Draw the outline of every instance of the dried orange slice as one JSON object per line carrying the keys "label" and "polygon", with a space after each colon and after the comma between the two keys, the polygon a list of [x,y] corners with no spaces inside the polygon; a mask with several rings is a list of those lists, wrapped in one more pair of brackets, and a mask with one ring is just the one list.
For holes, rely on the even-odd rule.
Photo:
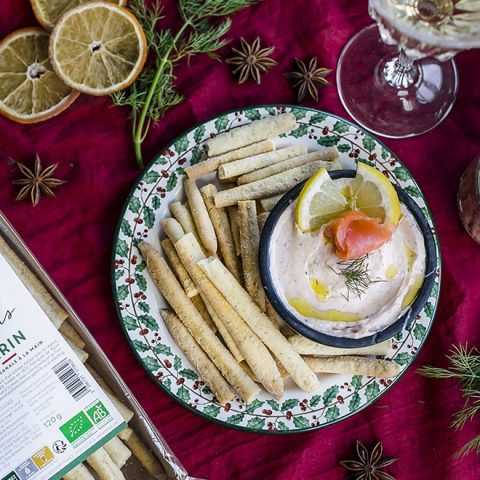
{"label": "dried orange slice", "polygon": [[[84,3],[90,0],[30,0],[34,14],[40,24],[48,31],[52,30],[55,24],[63,12]],[[112,0],[112,3],[116,3],[120,6],[125,6],[128,0]]]}
{"label": "dried orange slice", "polygon": [[90,95],[106,95],[125,88],[135,81],[145,64],[147,53],[147,47],[145,35],[136,17],[126,9],[107,2],[88,2],[73,9],[66,11],[58,21],[51,35],[49,47],[50,59],[57,74],[66,84],[77,90]]}
{"label": "dried orange slice", "polygon": [[42,121],[57,115],[71,105],[79,94],[63,83],[54,72],[48,57],[48,50],[49,34],[37,27],[19,29],[6,37],[0,42],[0,114],[20,123],[33,123]]}

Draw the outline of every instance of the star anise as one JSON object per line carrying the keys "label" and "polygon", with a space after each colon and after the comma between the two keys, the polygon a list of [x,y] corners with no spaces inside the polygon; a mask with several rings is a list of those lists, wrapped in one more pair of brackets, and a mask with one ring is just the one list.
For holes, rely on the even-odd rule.
{"label": "star anise", "polygon": [[238,83],[242,84],[251,77],[257,84],[261,84],[261,75],[277,64],[277,62],[269,57],[276,47],[261,48],[259,36],[254,40],[252,44],[247,43],[245,39],[241,36],[240,41],[240,49],[232,48],[232,50],[236,55],[226,60],[226,63],[237,67],[232,70],[234,75],[238,74]]}
{"label": "star anise", "polygon": [[382,469],[392,464],[397,460],[396,458],[382,459],[383,451],[383,446],[381,442],[378,442],[373,449],[371,453],[369,453],[367,448],[359,441],[356,442],[356,450],[358,459],[341,461],[340,464],[353,473],[351,474],[355,480],[395,480],[393,476],[381,470]]}
{"label": "star anise", "polygon": [[18,162],[15,162],[18,168],[24,177],[13,181],[12,183],[16,185],[22,186],[16,198],[17,201],[25,199],[29,196],[33,205],[36,206],[40,201],[42,194],[49,197],[56,197],[52,190],[52,189],[65,183],[65,181],[54,178],[52,176],[58,166],[58,163],[50,165],[44,169],[42,169],[40,157],[36,154],[33,170]]}
{"label": "star anise", "polygon": [[294,58],[297,66],[297,71],[290,72],[285,74],[286,77],[293,80],[293,87],[297,89],[298,87],[297,98],[300,103],[305,97],[307,93],[317,102],[319,101],[317,85],[328,85],[329,83],[325,77],[331,73],[331,69],[323,68],[324,67],[317,68],[317,57],[312,57],[309,62],[308,66],[300,58]]}

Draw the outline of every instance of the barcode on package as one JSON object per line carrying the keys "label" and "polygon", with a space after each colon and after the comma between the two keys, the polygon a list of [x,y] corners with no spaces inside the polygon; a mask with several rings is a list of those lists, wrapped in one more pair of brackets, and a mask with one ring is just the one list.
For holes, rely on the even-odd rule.
{"label": "barcode on package", "polygon": [[68,359],[65,359],[53,367],[53,371],[71,395],[77,401],[84,397],[90,390],[87,386],[69,361]]}

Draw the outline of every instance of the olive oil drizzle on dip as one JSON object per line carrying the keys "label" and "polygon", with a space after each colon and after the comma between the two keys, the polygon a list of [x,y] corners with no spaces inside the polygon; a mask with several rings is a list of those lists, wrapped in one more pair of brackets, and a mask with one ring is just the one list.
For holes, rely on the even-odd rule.
{"label": "olive oil drizzle on dip", "polygon": [[364,284],[360,292],[349,289],[345,275],[338,274],[345,265],[335,252],[335,246],[324,237],[326,224],[314,233],[300,233],[295,222],[295,201],[282,214],[273,233],[270,251],[273,284],[287,309],[308,326],[320,332],[341,337],[358,338],[376,333],[391,324],[409,308],[422,284],[425,274],[425,248],[423,236],[413,216],[405,206],[401,205],[402,217],[390,240],[379,249],[367,255],[361,262],[370,280]]}

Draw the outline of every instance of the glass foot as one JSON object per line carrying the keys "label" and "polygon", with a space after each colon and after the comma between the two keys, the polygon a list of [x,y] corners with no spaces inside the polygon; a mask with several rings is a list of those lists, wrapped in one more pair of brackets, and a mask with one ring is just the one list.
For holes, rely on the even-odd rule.
{"label": "glass foot", "polygon": [[357,123],[373,133],[390,138],[402,138],[419,135],[433,129],[447,116],[454,103],[458,87],[458,76],[454,61],[440,62],[434,58],[428,57],[415,61],[410,72],[406,76],[401,72],[402,78],[392,81],[392,69],[399,54],[398,47],[384,44],[379,35],[377,25],[373,23],[359,32],[347,42],[338,61],[336,78],[339,95],[344,107]]}

